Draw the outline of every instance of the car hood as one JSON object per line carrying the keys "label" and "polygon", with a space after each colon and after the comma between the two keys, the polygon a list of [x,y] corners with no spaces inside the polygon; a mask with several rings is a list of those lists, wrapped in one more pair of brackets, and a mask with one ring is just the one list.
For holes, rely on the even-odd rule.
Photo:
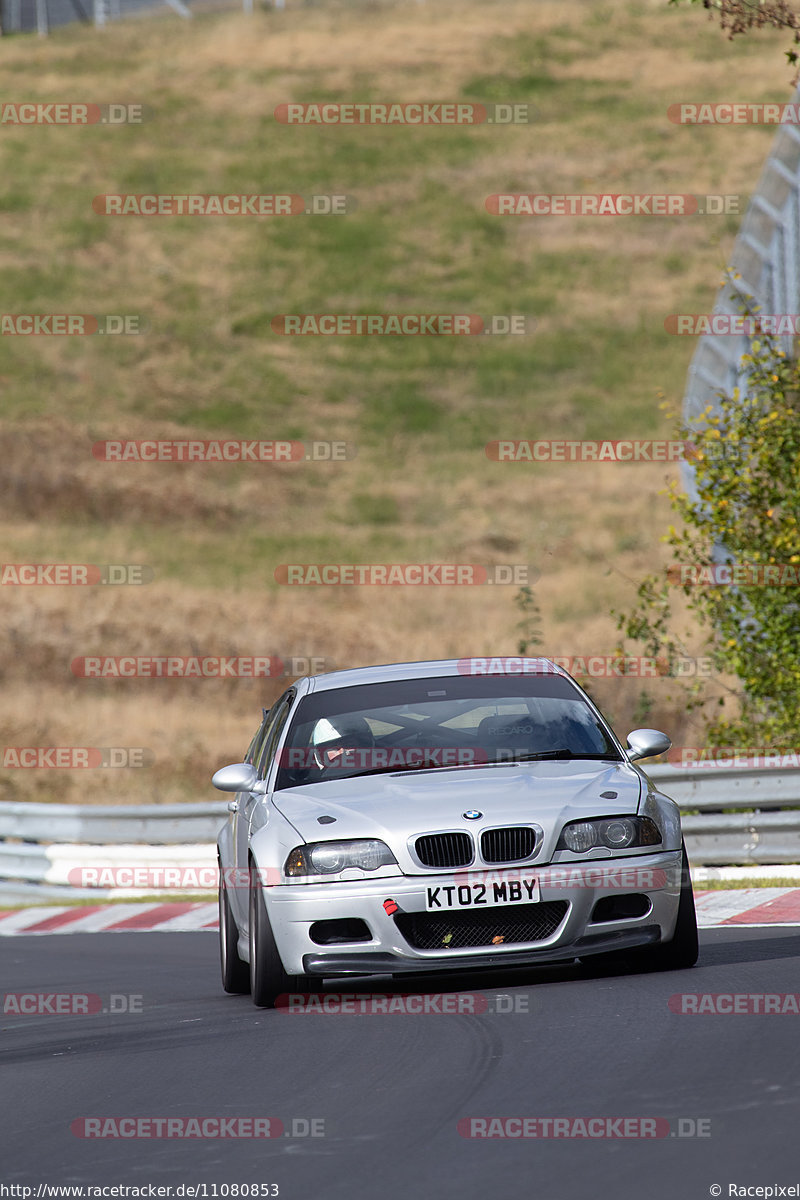
{"label": "car hood", "polygon": [[[421,834],[464,829],[476,836],[489,827],[535,823],[545,831],[538,862],[549,861],[564,823],[577,819],[637,812],[643,777],[629,764],[588,760],[429,770],[395,774],[382,774],[327,781],[274,792],[273,803],[306,842],[360,838],[378,838],[389,845],[404,870],[417,870],[408,853],[407,840]],[[482,814],[475,820],[463,815],[471,810]],[[318,823],[321,816],[334,817],[334,822]],[[617,793],[603,798],[602,792]]]}

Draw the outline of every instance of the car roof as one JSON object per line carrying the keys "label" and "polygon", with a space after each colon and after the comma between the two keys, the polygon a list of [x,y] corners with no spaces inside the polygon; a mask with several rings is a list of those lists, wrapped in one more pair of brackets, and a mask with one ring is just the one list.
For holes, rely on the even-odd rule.
{"label": "car roof", "polygon": [[302,691],[319,691],[342,687],[414,678],[437,677],[451,675],[495,675],[552,674],[571,679],[569,673],[549,659],[506,656],[475,656],[456,659],[436,660],[386,664],[335,671],[307,677],[302,681],[308,685]]}

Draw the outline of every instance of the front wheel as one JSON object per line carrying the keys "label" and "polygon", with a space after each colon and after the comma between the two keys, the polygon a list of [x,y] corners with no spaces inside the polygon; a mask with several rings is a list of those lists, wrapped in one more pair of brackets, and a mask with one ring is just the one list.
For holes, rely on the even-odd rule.
{"label": "front wheel", "polygon": [[580,959],[581,967],[592,976],[618,973],[678,970],[695,966],[699,952],[698,934],[692,886],[685,844],[682,844],[681,883],[677,918],[674,935],[670,941],[626,951],[617,951]]}
{"label": "front wheel", "polygon": [[692,884],[685,844],[682,843],[681,882],[677,920],[672,940],[637,951],[630,955],[630,963],[636,970],[659,971],[686,969],[695,965],[699,952],[698,934]]}
{"label": "front wheel", "polygon": [[645,951],[646,959],[652,970],[672,970],[690,968],[696,964],[699,953],[699,946],[696,916],[691,878],[685,844],[682,845],[681,887],[676,925],[673,937],[669,942],[660,944]]}
{"label": "front wheel", "polygon": [[250,990],[253,1002],[257,1007],[273,1008],[279,995],[289,993],[318,992],[322,985],[322,978],[303,975],[290,975],[285,972],[277,948],[265,904],[262,887],[258,881],[258,870],[251,868],[249,903],[249,939],[250,955],[249,976]]}
{"label": "front wheel", "polygon": [[218,898],[219,916],[219,941],[222,984],[224,990],[231,994],[246,994],[250,989],[249,967],[240,957],[238,951],[238,942],[239,932],[232,914],[226,888],[223,881],[224,874],[220,866],[220,874]]}

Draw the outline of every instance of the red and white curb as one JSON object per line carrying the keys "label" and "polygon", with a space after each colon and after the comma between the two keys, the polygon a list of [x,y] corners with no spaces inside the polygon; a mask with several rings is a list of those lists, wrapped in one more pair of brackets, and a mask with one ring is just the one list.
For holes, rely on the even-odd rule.
{"label": "red and white curb", "polygon": [[800,889],[784,887],[762,887],[725,890],[695,891],[695,899],[698,927],[712,927],[737,925],[760,926],[800,924]]}
{"label": "red and white curb", "polygon": [[0,936],[36,935],[99,932],[130,932],[153,931],[161,932],[216,931],[218,924],[218,907],[216,902],[183,901],[164,903],[120,903],[111,905],[30,907],[12,910],[0,911]]}
{"label": "red and white curb", "polygon": [[[0,936],[41,935],[98,932],[168,932],[217,931],[218,921],[216,902],[179,901],[167,903],[121,903],[110,905],[32,907],[0,911]],[[800,925],[800,888],[763,887],[722,891],[696,891],[695,896],[698,924],[702,928],[742,925],[755,926]]]}

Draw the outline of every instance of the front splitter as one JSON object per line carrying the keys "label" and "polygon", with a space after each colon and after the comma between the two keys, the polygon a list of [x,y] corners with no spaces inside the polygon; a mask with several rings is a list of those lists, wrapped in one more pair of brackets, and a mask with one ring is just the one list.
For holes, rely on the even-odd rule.
{"label": "front splitter", "polygon": [[303,956],[303,970],[306,975],[337,976],[352,976],[376,974],[437,973],[455,970],[473,971],[506,967],[533,966],[543,963],[569,960],[596,954],[626,951],[659,943],[661,936],[659,925],[648,925],[633,930],[583,936],[572,943],[535,950],[508,951],[502,954],[476,955],[450,954],[434,958],[410,959],[388,953],[338,954],[317,955],[310,953]]}

